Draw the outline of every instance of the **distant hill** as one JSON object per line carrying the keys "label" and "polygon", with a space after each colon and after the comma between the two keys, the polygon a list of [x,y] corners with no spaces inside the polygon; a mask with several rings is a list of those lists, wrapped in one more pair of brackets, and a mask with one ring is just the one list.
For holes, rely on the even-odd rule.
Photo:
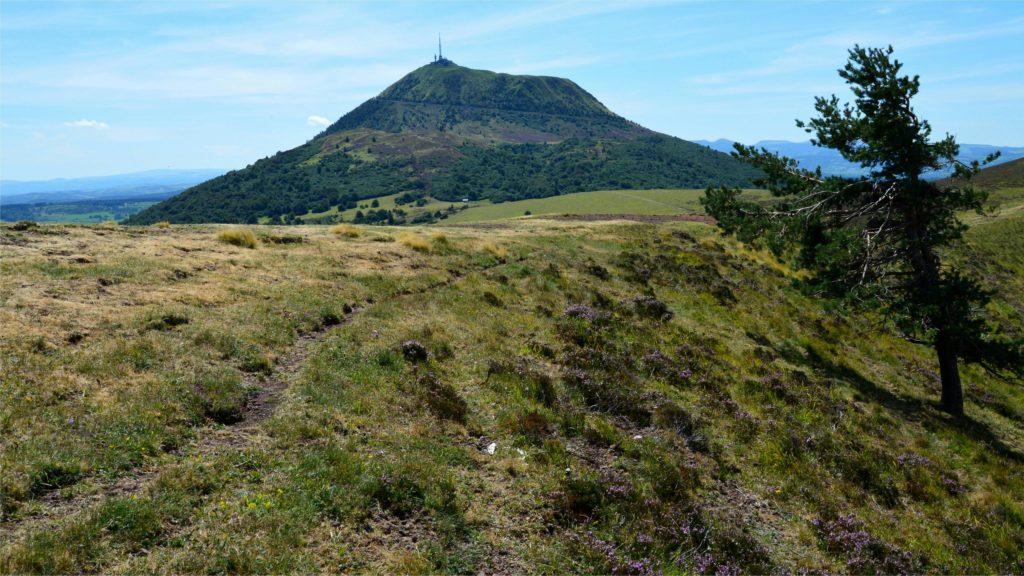
{"label": "distant hill", "polygon": [[1018,188],[1024,187],[1024,157],[1011,161],[987,167],[979,172],[971,181],[974,186],[987,189]]}
{"label": "distant hill", "polygon": [[465,68],[444,59],[417,69],[344,116],[309,142],[192,188],[131,218],[129,223],[176,222],[224,222],[289,221],[304,214],[343,211],[368,198],[397,194],[404,204],[430,197],[445,201],[486,199],[497,202],[603,189],[691,188],[717,184],[746,186],[757,173],[753,169],[717,151],[646,129],[611,112],[589,93],[571,81],[562,78],[511,75]]}
{"label": "distant hill", "polygon": [[[812,169],[820,166],[824,174],[852,177],[866,175],[867,171],[855,164],[849,163],[835,150],[815,146],[808,142],[793,142],[781,140],[763,140],[754,144],[755,147],[762,148],[795,159],[805,168]],[[961,160],[968,162],[975,160],[982,160],[993,152],[1000,151],[1002,156],[996,161],[996,165],[1024,158],[1024,147],[1010,147],[981,144],[961,144]],[[718,151],[728,153],[733,152],[733,141],[722,139],[713,141],[699,140],[694,142]],[[932,173],[931,177],[940,177],[949,175],[949,171]]]}
{"label": "distant hill", "polygon": [[84,200],[107,200],[148,197],[163,199],[188,187],[223,174],[227,170],[219,169],[160,169],[131,173],[105,176],[35,181],[0,180],[0,200],[5,204],[29,204],[43,202],[70,202]]}

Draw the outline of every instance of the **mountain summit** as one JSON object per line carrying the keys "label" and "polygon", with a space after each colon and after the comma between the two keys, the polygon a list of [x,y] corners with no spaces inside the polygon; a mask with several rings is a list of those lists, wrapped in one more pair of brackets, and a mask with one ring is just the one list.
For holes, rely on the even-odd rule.
{"label": "mountain summit", "polygon": [[439,200],[486,199],[497,202],[603,189],[702,187],[709,185],[745,185],[757,174],[752,169],[726,155],[686,141],[658,133],[618,116],[573,81],[555,77],[512,75],[463,67],[442,58],[415,70],[347,114],[306,144],[200,184],[131,218],[130,223],[173,222],[226,222],[287,221],[294,216],[352,207],[360,200],[400,193],[407,199],[431,197]]}
{"label": "mountain summit", "polygon": [[[507,142],[555,141],[571,137],[597,137],[654,134],[614,114],[589,93],[570,80],[543,76],[519,76],[465,68],[445,60],[429,64],[412,72],[342,118],[327,130],[328,134],[342,130],[364,127],[393,132],[404,130],[446,131],[455,128],[457,133],[469,136],[491,134]],[[502,133],[498,126],[503,122],[523,128]]]}

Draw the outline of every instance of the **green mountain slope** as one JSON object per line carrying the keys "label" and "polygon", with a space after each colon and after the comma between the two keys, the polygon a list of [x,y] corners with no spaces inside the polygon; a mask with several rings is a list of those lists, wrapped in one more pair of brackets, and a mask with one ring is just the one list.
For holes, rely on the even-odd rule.
{"label": "green mountain slope", "polygon": [[[989,167],[982,170],[972,179],[972,184],[977,187],[988,189],[1011,188],[1024,188],[1024,158],[1019,159]],[[949,183],[953,180],[947,179],[943,183]]]}
{"label": "green mountain slope", "polygon": [[746,185],[757,174],[751,168],[710,149],[648,130],[615,114],[575,83],[561,78],[510,75],[466,68],[444,61],[419,68],[346,115],[308,143],[194,187],[131,218],[129,223],[144,224],[164,220],[175,222],[223,222],[290,221],[293,216],[353,207],[358,200],[403,192],[410,201],[427,195],[447,202],[465,198],[501,201],[552,196],[566,193],[617,188],[699,188],[711,185]]}

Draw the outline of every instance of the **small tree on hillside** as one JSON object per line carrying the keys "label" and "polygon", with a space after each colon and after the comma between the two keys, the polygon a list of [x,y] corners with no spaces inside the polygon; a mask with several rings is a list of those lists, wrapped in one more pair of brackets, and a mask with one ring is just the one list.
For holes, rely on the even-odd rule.
{"label": "small tree on hillside", "polygon": [[[708,189],[702,203],[724,231],[746,242],[761,240],[777,254],[794,254],[801,266],[813,272],[809,285],[855,304],[881,306],[909,338],[933,346],[939,358],[943,409],[955,415],[963,414],[963,397],[957,359],[980,363],[997,373],[1021,375],[1022,345],[994,337],[979,314],[991,295],[976,282],[940,259],[940,248],[960,239],[966,227],[957,217],[958,210],[981,210],[988,194],[970,187],[969,180],[979,169],[979,162],[966,165],[956,160],[959,147],[952,136],[930,143],[931,126],[915,114],[910,102],[919,90],[919,78],[900,75],[902,64],[890,57],[894,50],[854,47],[844,68],[838,71],[856,96],[853,104],[841,104],[836,96],[815,98],[816,119],[796,124],[813,135],[812,144],[838,150],[844,158],[870,170],[870,176],[860,179],[823,177],[820,171],[801,170],[794,160],[738,144],[734,155],[763,170],[763,184],[772,192],[773,200],[763,205],[742,198],[740,189]],[[921,177],[927,171],[952,166],[955,170],[955,185],[942,187]]]}

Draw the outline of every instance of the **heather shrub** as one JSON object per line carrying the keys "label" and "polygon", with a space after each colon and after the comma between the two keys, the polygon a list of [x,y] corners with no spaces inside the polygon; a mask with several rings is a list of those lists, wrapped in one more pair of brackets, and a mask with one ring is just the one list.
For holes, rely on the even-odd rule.
{"label": "heather shrub", "polygon": [[562,480],[560,489],[552,494],[556,518],[563,523],[573,523],[578,521],[583,517],[589,517],[601,508],[605,502],[605,489],[599,479],[587,471],[579,473],[571,472]]}
{"label": "heather shrub", "polygon": [[812,522],[819,539],[825,549],[832,553],[845,557],[847,572],[853,574],[910,574],[919,572],[918,563],[911,554],[872,535],[861,521],[852,514],[846,514],[831,520],[819,517]]}
{"label": "heather shrub", "polygon": [[694,418],[686,410],[674,403],[670,402],[665,402],[657,407],[654,411],[653,416],[653,423],[662,428],[673,431],[683,437],[687,437],[695,432],[695,425]]}
{"label": "heather shrub", "polygon": [[613,379],[607,378],[599,374],[591,374],[579,368],[566,368],[561,375],[566,383],[580,392],[589,407],[609,413],[629,417],[635,424],[643,426],[650,422],[650,412],[645,408],[646,401],[631,383],[617,378]]}
{"label": "heather shrub", "polygon": [[665,303],[652,296],[645,295],[635,297],[633,301],[634,308],[637,314],[642,317],[651,318],[660,321],[666,321],[672,318],[674,314]]}
{"label": "heather shrub", "polygon": [[593,262],[590,262],[586,267],[586,271],[590,274],[597,278],[602,280],[606,280],[610,278],[610,274],[608,270],[603,266]]}
{"label": "heather shrub", "polygon": [[468,406],[466,402],[451,385],[440,381],[434,373],[429,372],[419,377],[417,381],[419,391],[424,397],[427,405],[438,418],[446,420],[451,420],[465,424],[468,412]]}
{"label": "heather shrub", "polygon": [[516,422],[515,432],[519,434],[531,442],[538,445],[551,433],[551,426],[549,420],[545,415],[535,411],[531,411],[517,415]]}
{"label": "heather shrub", "polygon": [[412,340],[408,340],[401,343],[401,352],[406,361],[416,363],[424,362],[429,358],[429,353],[426,347],[418,341]]}

